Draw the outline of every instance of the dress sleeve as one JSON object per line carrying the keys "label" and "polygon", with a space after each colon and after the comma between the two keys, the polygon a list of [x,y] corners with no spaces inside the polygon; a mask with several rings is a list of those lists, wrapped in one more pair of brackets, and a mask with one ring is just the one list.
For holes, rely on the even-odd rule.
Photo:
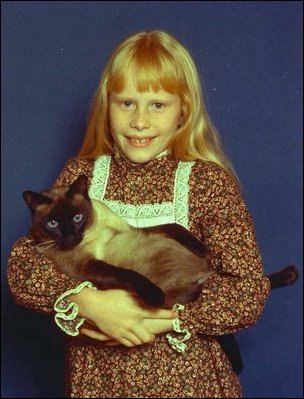
{"label": "dress sleeve", "polygon": [[[9,287],[15,301],[19,304],[37,311],[50,314],[54,312],[54,304],[57,299],[62,293],[73,289],[79,285],[79,282],[72,279],[65,274],[57,270],[53,263],[37,251],[33,237],[29,234],[20,238],[13,246],[10,254],[8,260],[7,274]],[[77,176],[81,171],[85,171],[86,161],[68,161],[54,185],[70,184]]]}
{"label": "dress sleeve", "polygon": [[239,187],[229,174],[213,164],[204,175],[204,182],[197,180],[192,191],[193,201],[191,205],[193,218],[197,220],[204,241],[210,253],[210,266],[213,272],[203,285],[201,295],[197,301],[187,304],[180,314],[180,322],[193,333],[197,332],[209,335],[220,335],[234,332],[240,329],[248,327],[256,323],[262,312],[270,289],[270,283],[264,272],[253,225],[253,221],[241,195]]}

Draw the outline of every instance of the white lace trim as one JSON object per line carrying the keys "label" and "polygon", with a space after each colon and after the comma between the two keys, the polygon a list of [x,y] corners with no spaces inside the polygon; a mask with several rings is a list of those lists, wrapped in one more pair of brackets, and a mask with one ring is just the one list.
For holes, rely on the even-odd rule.
{"label": "white lace trim", "polygon": [[174,218],[175,222],[187,228],[189,219],[188,214],[188,208],[189,186],[189,178],[191,171],[192,167],[195,162],[186,162],[180,161],[176,172],[174,184],[174,197],[173,201],[174,207]]}
{"label": "white lace trim", "polygon": [[75,288],[67,291],[60,295],[56,301],[55,300],[54,309],[56,313],[54,317],[57,325],[61,329],[66,333],[71,336],[77,336],[79,333],[79,327],[84,323],[85,319],[78,316],[78,306],[75,302],[71,302],[66,299],[69,295],[78,293],[85,287],[96,289],[90,281],[84,281]]}
{"label": "white lace trim", "polygon": [[109,155],[102,155],[95,161],[94,165],[92,181],[91,185],[89,189],[89,196],[94,199],[101,201],[103,201],[108,181],[110,168],[111,158]]}
{"label": "white lace trim", "polygon": [[[168,333],[167,332],[166,337],[169,343],[172,347],[173,349],[181,353],[185,354],[185,353],[187,349],[187,345],[188,344],[184,343],[190,339],[192,335],[189,331],[188,329],[181,329],[180,322],[179,318],[178,317],[172,321],[173,330],[177,333],[179,334],[183,334],[182,338],[173,337],[172,334]],[[184,305],[180,304],[175,304],[172,309],[177,311],[181,311],[184,310]]]}
{"label": "white lace trim", "polygon": [[140,228],[153,226],[170,223],[175,223],[174,214],[174,208],[173,203],[169,202],[158,204],[147,204],[139,205],[125,204],[120,201],[103,200],[104,203],[114,212],[120,216],[129,224],[134,227]]}
{"label": "white lace trim", "polygon": [[147,227],[171,223],[177,223],[187,228],[189,220],[188,215],[189,178],[193,164],[196,162],[186,162],[180,161],[177,168],[174,181],[174,195],[173,202],[166,202],[159,204],[143,204],[139,205],[125,204],[120,201],[105,200],[104,198],[109,177],[111,158],[109,155],[102,155],[95,162],[93,173],[92,183],[89,192],[91,198],[104,202],[113,211],[120,216],[133,227]]}

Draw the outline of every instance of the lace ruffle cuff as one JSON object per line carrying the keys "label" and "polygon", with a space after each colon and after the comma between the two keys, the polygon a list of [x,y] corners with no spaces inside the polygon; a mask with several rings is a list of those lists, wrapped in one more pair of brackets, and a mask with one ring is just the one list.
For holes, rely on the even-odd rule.
{"label": "lace ruffle cuff", "polygon": [[67,291],[60,296],[56,301],[54,305],[55,315],[55,321],[58,326],[62,330],[67,334],[71,336],[75,336],[79,335],[79,327],[84,323],[85,319],[78,316],[78,305],[75,303],[68,300],[67,297],[72,294],[76,294],[80,292],[84,287],[96,289],[91,282],[85,281],[80,284],[75,288]]}
{"label": "lace ruffle cuff", "polygon": [[[187,344],[185,342],[189,340],[192,334],[186,329],[181,329],[180,322],[179,318],[178,317],[172,321],[173,326],[173,330],[180,336],[182,333],[182,337],[173,337],[171,333],[167,333],[166,336],[167,339],[172,348],[177,351],[184,354],[187,348]],[[175,304],[172,309],[175,310],[180,311],[184,310],[184,305],[179,304]]]}

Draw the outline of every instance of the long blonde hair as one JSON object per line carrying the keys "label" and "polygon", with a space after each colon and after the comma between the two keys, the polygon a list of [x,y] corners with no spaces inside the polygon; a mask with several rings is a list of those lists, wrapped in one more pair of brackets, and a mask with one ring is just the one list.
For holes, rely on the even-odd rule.
{"label": "long blonde hair", "polygon": [[151,89],[155,91],[162,89],[170,93],[179,95],[181,99],[183,116],[181,124],[169,144],[170,153],[174,158],[186,161],[198,159],[215,163],[228,171],[238,181],[236,174],[228,158],[224,153],[219,135],[208,114],[204,101],[199,77],[194,61],[185,47],[176,39],[164,31],[153,31],[151,32],[140,32],[126,38],[116,49],[109,60],[102,75],[91,106],[85,137],[77,158],[84,158],[95,159],[100,155],[113,153],[114,141],[109,128],[108,111],[109,94],[114,91],[119,92],[123,90],[130,68],[136,71],[136,81],[137,89],[141,92]]}

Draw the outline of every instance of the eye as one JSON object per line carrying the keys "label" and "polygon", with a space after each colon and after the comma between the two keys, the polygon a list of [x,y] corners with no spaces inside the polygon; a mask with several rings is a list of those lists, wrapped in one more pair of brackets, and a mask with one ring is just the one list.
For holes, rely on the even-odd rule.
{"label": "eye", "polygon": [[163,103],[157,102],[153,104],[153,107],[158,110],[165,108],[166,105]]}
{"label": "eye", "polygon": [[77,214],[73,217],[73,221],[76,223],[78,223],[82,221],[83,219],[83,214]]}
{"label": "eye", "polygon": [[121,104],[123,108],[130,108],[134,105],[132,101],[128,100],[124,100],[126,101],[122,101]]}
{"label": "eye", "polygon": [[52,228],[50,229],[54,229],[58,226],[58,222],[54,220],[51,220],[47,222],[47,227]]}

